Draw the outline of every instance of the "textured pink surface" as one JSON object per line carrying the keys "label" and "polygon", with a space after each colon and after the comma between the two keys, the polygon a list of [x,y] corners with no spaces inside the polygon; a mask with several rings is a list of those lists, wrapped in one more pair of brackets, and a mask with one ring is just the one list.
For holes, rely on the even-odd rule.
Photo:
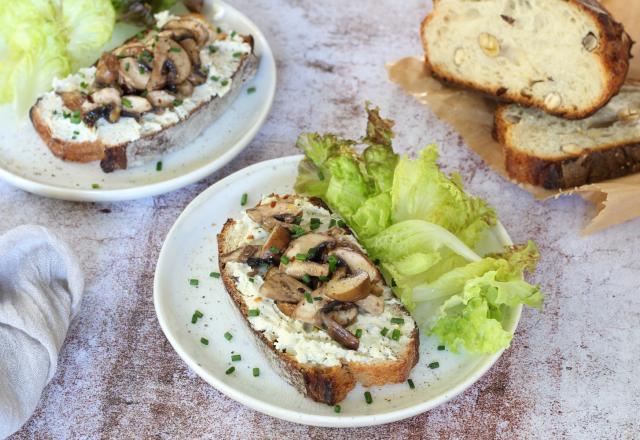
{"label": "textured pink surface", "polygon": [[[72,325],[56,373],[31,421],[12,438],[369,438],[636,438],[640,429],[640,381],[636,378],[640,356],[640,258],[639,219],[586,238],[579,237],[588,206],[576,197],[536,203],[531,196],[492,173],[475,154],[469,151],[456,133],[387,81],[383,63],[420,52],[418,25],[430,5],[418,0],[325,1],[239,0],[231,3],[250,16],[267,35],[278,59],[279,87],[272,113],[261,132],[244,153],[219,172],[198,183],[164,196],[114,204],[85,204],[54,201],[27,194],[0,181],[0,232],[27,222],[49,226],[74,248],[83,262],[88,282],[81,312]],[[544,312],[526,310],[511,348],[480,382],[446,405],[412,419],[378,427],[343,430],[308,427],[281,421],[248,409],[222,395],[191,372],[167,343],[155,318],[152,300],[153,271],[162,242],[176,217],[195,196],[217,180],[254,162],[295,153],[294,140],[301,130],[333,131],[355,137],[364,130],[363,103],[368,99],[381,106],[384,115],[397,120],[397,147],[410,153],[435,140],[443,150],[441,162],[447,170],[459,170],[468,189],[492,202],[516,242],[532,238],[538,242],[543,256],[535,279],[548,295]]]}

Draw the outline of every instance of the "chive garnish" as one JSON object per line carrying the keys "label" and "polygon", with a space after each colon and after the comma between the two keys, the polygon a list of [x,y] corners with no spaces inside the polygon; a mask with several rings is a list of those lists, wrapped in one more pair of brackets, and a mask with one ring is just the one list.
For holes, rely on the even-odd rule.
{"label": "chive garnish", "polygon": [[384,327],[381,331],[380,333],[382,336],[386,336],[389,330],[388,328]]}
{"label": "chive garnish", "polygon": [[303,228],[296,224],[294,224],[291,229],[293,233],[293,238],[298,238],[306,234],[306,232]]}
{"label": "chive garnish", "polygon": [[209,53],[212,54],[218,51],[217,47],[216,47],[212,45],[210,45],[209,47],[208,45]]}
{"label": "chive garnish", "polygon": [[249,309],[248,312],[248,316],[255,317],[260,315],[260,313],[259,309]]}
{"label": "chive garnish", "polygon": [[336,269],[336,268],[338,261],[337,257],[333,256],[335,255],[330,255],[328,258],[329,270],[330,272],[334,272]]}
{"label": "chive garnish", "polygon": [[203,313],[196,309],[192,316],[191,323],[194,324],[196,323],[198,319],[203,317]]}
{"label": "chive garnish", "polygon": [[304,294],[305,300],[309,303],[313,303],[313,299],[310,293],[309,292],[305,292]]}
{"label": "chive garnish", "polygon": [[301,215],[299,216],[294,217],[293,223],[297,225],[301,225],[300,224],[302,221],[303,217]]}
{"label": "chive garnish", "polygon": [[235,52],[231,55],[235,58],[238,58],[242,56],[242,52]]}
{"label": "chive garnish", "polygon": [[415,385],[412,379],[408,379],[408,384],[411,389],[415,389]]}
{"label": "chive garnish", "polygon": [[177,47],[173,47],[168,50],[171,52],[181,52],[181,49]]}
{"label": "chive garnish", "polygon": [[247,193],[243,193],[241,197],[241,198],[240,202],[241,206],[245,206],[247,203],[248,199],[248,195]]}
{"label": "chive garnish", "polygon": [[236,36],[236,31],[232,31],[230,35],[231,37],[232,38]]}
{"label": "chive garnish", "polygon": [[233,337],[232,333],[226,332],[225,331],[224,336],[227,341],[230,341]]}
{"label": "chive garnish", "polygon": [[319,296],[318,297],[314,297],[314,300],[317,301],[321,301],[323,298]]}
{"label": "chive garnish", "polygon": [[364,394],[365,398],[367,404],[371,404],[373,400],[370,392],[368,391],[367,390]]}
{"label": "chive garnish", "polygon": [[226,376],[231,374],[235,371],[235,367],[233,366],[229,368],[225,371]]}
{"label": "chive garnish", "polygon": [[145,90],[140,94],[140,96],[145,97],[149,96],[148,95],[148,91],[146,90]]}
{"label": "chive garnish", "polygon": [[190,279],[189,282],[190,285],[193,286],[198,286],[199,284],[199,280],[197,279]]}
{"label": "chive garnish", "polygon": [[427,366],[431,369],[435,369],[439,368],[439,362],[436,361],[431,363]]}
{"label": "chive garnish", "polygon": [[302,281],[306,284],[309,284],[311,281],[311,277],[307,274],[306,274],[302,277]]}
{"label": "chive garnish", "polygon": [[125,107],[130,108],[132,108],[132,104],[130,100],[126,98],[122,98],[122,103]]}
{"label": "chive garnish", "polygon": [[222,86],[226,86],[229,82],[226,78],[225,80],[221,81],[221,84]]}
{"label": "chive garnish", "polygon": [[319,218],[311,218],[310,221],[310,228],[313,230],[315,230],[319,228],[322,223]]}
{"label": "chive garnish", "polygon": [[326,276],[322,275],[318,277],[319,280],[323,282],[329,281],[327,280],[330,279]]}
{"label": "chive garnish", "polygon": [[240,361],[241,359],[241,355],[239,354],[235,354],[231,356],[231,360],[234,362]]}
{"label": "chive garnish", "polygon": [[163,166],[163,162],[162,161],[158,161],[156,164],[156,171],[162,171]]}
{"label": "chive garnish", "polygon": [[283,264],[287,265],[290,261],[288,257],[284,255],[280,257],[280,262]]}
{"label": "chive garnish", "polygon": [[88,84],[86,82],[82,81],[80,84],[80,87],[84,89],[88,87]]}
{"label": "chive garnish", "polygon": [[211,76],[210,79],[217,82],[220,78],[219,76]]}
{"label": "chive garnish", "polygon": [[256,368],[253,368],[252,373],[254,377],[258,377],[260,374],[260,369],[258,367],[254,367]]}
{"label": "chive garnish", "polygon": [[341,406],[339,405],[335,405],[334,408],[334,412],[336,413],[340,413],[341,411]]}
{"label": "chive garnish", "polygon": [[256,87],[249,87],[247,90],[247,94],[251,94],[255,93],[256,89]]}
{"label": "chive garnish", "polygon": [[218,33],[222,33],[222,29],[219,27],[218,26],[216,30],[217,32]]}
{"label": "chive garnish", "polygon": [[347,226],[345,222],[341,219],[337,221],[337,225],[342,228],[345,228]]}
{"label": "chive garnish", "polygon": [[297,259],[295,260],[303,261],[307,260],[307,255],[303,253],[297,253],[295,257]]}
{"label": "chive garnish", "polygon": [[74,111],[70,116],[70,122],[74,124],[79,124],[81,121],[81,115],[80,111]]}
{"label": "chive garnish", "polygon": [[91,185],[92,189],[100,189],[100,185],[95,183],[94,183]]}
{"label": "chive garnish", "polygon": [[138,68],[140,74],[143,75],[147,72],[146,71],[144,68],[145,67],[139,66],[139,70]]}
{"label": "chive garnish", "polygon": [[210,272],[209,276],[213,278],[218,278],[220,277],[220,273],[218,272]]}
{"label": "chive garnish", "polygon": [[130,64],[131,63],[127,62],[125,64],[125,71],[127,71],[128,72],[130,68]]}
{"label": "chive garnish", "polygon": [[329,227],[330,228],[331,228],[335,226],[336,226],[336,219],[331,218],[333,219],[330,220]]}
{"label": "chive garnish", "polygon": [[401,335],[401,333],[399,329],[394,329],[392,333],[391,338],[392,339],[396,341],[398,341]]}
{"label": "chive garnish", "polygon": [[355,334],[356,338],[361,338],[362,334],[363,334],[363,330],[361,329],[356,329]]}
{"label": "chive garnish", "polygon": [[393,317],[395,318],[391,318],[391,323],[396,324],[400,324],[400,325],[404,324],[404,320],[403,318],[399,318]]}
{"label": "chive garnish", "polygon": [[269,253],[270,252],[274,254],[276,254],[280,252],[280,251],[277,247],[273,246],[272,245],[269,249]]}
{"label": "chive garnish", "polygon": [[208,345],[209,343],[208,339],[203,337],[200,340],[200,342],[204,345]]}
{"label": "chive garnish", "polygon": [[397,287],[397,283],[396,283],[395,279],[392,279],[391,283],[392,287]]}
{"label": "chive garnish", "polygon": [[178,99],[176,99],[173,101],[173,105],[176,107],[182,105],[183,101]]}
{"label": "chive garnish", "polygon": [[442,351],[445,350],[446,347],[443,345],[439,345],[437,348],[438,351]]}
{"label": "chive garnish", "polygon": [[254,283],[255,279],[252,277],[248,277],[249,282]]}

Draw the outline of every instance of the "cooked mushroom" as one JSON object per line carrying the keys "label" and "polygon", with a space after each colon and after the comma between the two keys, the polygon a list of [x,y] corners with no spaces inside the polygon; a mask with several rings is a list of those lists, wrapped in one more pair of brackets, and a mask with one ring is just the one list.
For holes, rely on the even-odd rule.
{"label": "cooked mushroom", "polygon": [[308,287],[299,281],[292,277],[280,272],[276,269],[272,269],[267,274],[264,281],[259,290],[260,294],[268,298],[278,301],[289,303],[297,303],[304,299],[304,293],[309,291]]}
{"label": "cooked mushroom", "polygon": [[193,34],[189,31],[183,28],[179,29],[162,30],[158,34],[158,38],[169,38],[176,41],[181,41],[187,39],[193,39]]}
{"label": "cooked mushroom", "polygon": [[74,91],[72,92],[60,92],[58,93],[62,100],[65,107],[66,107],[72,111],[78,111],[82,109],[83,105],[87,99],[85,95],[78,91]]}
{"label": "cooked mushroom", "polygon": [[152,91],[148,93],[147,98],[153,107],[161,108],[170,107],[174,105],[175,100],[175,96],[163,90],[155,90],[157,91]]}
{"label": "cooked mushroom", "polygon": [[381,297],[373,295],[369,295],[363,299],[356,301],[356,305],[362,310],[373,315],[380,315],[384,310],[384,301]]}
{"label": "cooked mushroom", "polygon": [[359,270],[350,276],[336,280],[330,280],[323,286],[322,291],[326,296],[339,301],[345,301],[354,302],[363,299],[369,295],[371,285],[369,276],[366,272]]}
{"label": "cooked mushroom", "polygon": [[220,261],[225,264],[229,262],[240,262],[244,263],[258,251],[260,247],[256,245],[246,245],[227,253],[220,256]]}
{"label": "cooked mushroom", "polygon": [[169,42],[170,40],[166,38],[160,38],[156,43],[153,56],[152,68],[150,78],[145,88],[149,91],[162,89],[166,83],[166,72],[164,72],[165,63],[168,58],[168,52],[171,47]]}
{"label": "cooked mushroom", "polygon": [[293,316],[298,305],[294,303],[280,302],[276,302],[276,305],[279,310],[284,314],[289,317],[293,317]]}
{"label": "cooked mushroom", "polygon": [[324,234],[314,233],[308,233],[292,241],[285,255],[290,258],[294,257],[298,254],[306,254],[310,249],[315,248],[326,242],[332,243],[336,240]]}
{"label": "cooked mushroom", "polygon": [[347,276],[348,272],[346,266],[338,266],[334,271],[331,276],[331,280],[338,280],[343,278]]}
{"label": "cooked mushroom", "polygon": [[180,97],[188,97],[192,95],[194,89],[193,84],[192,84],[187,80],[177,85],[176,88],[177,92]]}
{"label": "cooked mushroom", "polygon": [[104,52],[96,64],[96,70],[95,79],[97,83],[107,86],[112,85],[118,79],[120,63],[117,56],[116,56],[111,53]]}
{"label": "cooked mushroom", "polygon": [[320,301],[314,301],[310,302],[306,301],[302,301],[298,304],[291,317],[299,320],[305,323],[313,325],[319,327],[323,324],[320,316],[320,312],[325,303],[326,302]]}
{"label": "cooked mushroom", "polygon": [[115,49],[113,52],[114,55],[119,58],[132,57],[136,57],[145,49],[145,45],[140,42],[136,41],[134,42],[128,43]]}
{"label": "cooked mushroom", "polygon": [[326,314],[340,325],[346,327],[352,324],[357,320],[358,308],[355,304],[348,302],[332,301],[323,306],[322,313]]}
{"label": "cooked mushroom", "polygon": [[[268,230],[272,230],[279,221],[273,219],[275,216],[287,214],[295,216],[299,216],[302,212],[300,208],[294,204],[282,201],[276,201],[259,205],[255,208],[247,209],[246,213],[252,220],[261,225]],[[270,224],[268,221],[269,219],[273,220]]]}
{"label": "cooked mushroom", "polygon": [[151,74],[144,64],[139,63],[137,59],[132,57],[127,57],[119,60],[119,80],[122,84],[126,84],[130,88],[134,90],[144,90],[150,80]]}
{"label": "cooked mushroom", "polygon": [[119,120],[121,111],[121,100],[120,95],[117,89],[110,87],[101,89],[93,93],[91,96],[92,101],[98,106],[92,111],[96,111],[100,107],[104,108],[101,113],[109,122],[114,123]]}
{"label": "cooked mushroom", "polygon": [[125,116],[129,116],[137,118],[141,116],[144,113],[150,111],[152,107],[148,100],[143,97],[138,96],[134,95],[127,95],[122,97],[122,114]]}
{"label": "cooked mushroom", "polygon": [[189,82],[196,86],[203,84],[207,81],[207,74],[203,72],[196,68],[194,68],[190,74],[188,78]]}
{"label": "cooked mushroom", "polygon": [[183,29],[189,31],[195,38],[199,46],[204,46],[209,38],[209,32],[205,26],[205,25],[201,23],[194,19],[191,19],[187,17],[184,17],[179,20],[172,20],[164,25],[163,30],[170,30]]}
{"label": "cooked mushroom", "polygon": [[355,350],[359,349],[359,339],[325,313],[320,313],[321,320],[326,327],[329,336],[345,348]]}
{"label": "cooked mushroom", "polygon": [[340,258],[349,268],[352,273],[360,270],[365,272],[369,275],[370,281],[374,284],[381,280],[381,276],[380,273],[373,263],[361,252],[350,248],[339,247],[331,251],[330,254]]}
{"label": "cooked mushroom", "polygon": [[290,239],[290,234],[289,230],[279,225],[277,225],[271,232],[269,236],[264,244],[259,255],[263,258],[276,255],[281,255],[287,247],[289,243]]}
{"label": "cooked mushroom", "polygon": [[167,59],[163,65],[163,69],[167,70],[167,81],[173,84],[179,84],[185,81],[189,77],[192,67],[190,59],[186,51],[175,40],[168,40],[169,48],[167,54]]}
{"label": "cooked mushroom", "polygon": [[191,62],[195,66],[200,65],[200,49],[195,40],[191,38],[188,38],[180,41],[180,45],[182,46],[189,57]]}
{"label": "cooked mushroom", "polygon": [[306,275],[316,277],[325,276],[329,276],[329,269],[328,265],[314,262],[306,261],[292,260],[286,265],[281,264],[280,269],[284,271],[285,273],[298,279],[302,279]]}

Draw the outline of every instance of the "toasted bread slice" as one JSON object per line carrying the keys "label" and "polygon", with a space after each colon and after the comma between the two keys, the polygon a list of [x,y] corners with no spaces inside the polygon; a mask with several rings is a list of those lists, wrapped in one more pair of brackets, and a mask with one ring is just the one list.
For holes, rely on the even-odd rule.
{"label": "toasted bread slice", "polygon": [[[361,333],[358,350],[347,349],[330,337],[325,328],[311,328],[297,319],[295,313],[289,317],[283,304],[263,295],[263,287],[270,274],[247,272],[251,269],[247,264],[225,261],[224,257],[245,244],[263,246],[267,239],[268,232],[244,214],[240,220],[229,219],[218,236],[219,265],[225,287],[259,348],[277,371],[302,394],[316,401],[332,405],[343,400],[359,381],[364,387],[404,382],[418,359],[419,337],[415,323],[406,309],[392,294],[390,289],[386,288],[379,301],[384,303],[384,311],[377,315],[360,310],[356,321],[345,328],[352,333]],[[320,218],[323,225],[312,233],[322,232],[330,221],[331,213],[318,199],[308,199],[296,196],[272,196],[263,200],[257,207],[282,201],[300,206],[302,213],[301,227],[308,229],[309,216]],[[337,240],[359,248],[347,229],[339,231],[341,235]],[[317,286],[311,294],[318,302],[321,289]],[[303,299],[298,305],[311,307]],[[383,285],[384,281],[380,278],[377,282]],[[247,273],[252,276],[247,283]],[[295,262],[293,258],[289,265]]]}
{"label": "toasted bread slice", "polygon": [[584,118],[594,113],[608,102],[620,90],[628,71],[632,41],[621,25],[595,0],[528,0],[524,1],[502,0],[488,1],[448,0],[434,0],[434,10],[422,22],[421,33],[426,62],[434,76],[446,82],[478,90],[508,102],[537,107],[548,113],[570,119]]}
{"label": "toasted bread slice", "polygon": [[620,94],[616,96],[604,107],[591,117],[577,121],[568,121],[531,108],[524,108],[514,104],[499,106],[495,113],[494,135],[503,146],[507,170],[510,176],[517,180],[551,189],[573,187],[640,172],[640,82],[629,82],[622,87]]}
{"label": "toasted bread slice", "polygon": [[[150,54],[159,35],[168,30],[148,31],[144,37],[135,37],[110,53],[120,59],[119,78],[110,85],[101,84],[99,76],[100,60],[97,73],[95,66],[61,80],[54,81],[54,90],[42,96],[31,109],[30,116],[34,127],[54,155],[64,160],[86,163],[99,160],[103,171],[108,172],[144,164],[170,151],[185,146],[200,136],[203,130],[214,122],[238,96],[244,83],[255,75],[259,60],[253,52],[253,37],[219,32],[200,14],[189,14],[168,20],[185,20],[207,29],[208,40],[200,41],[200,46],[189,46],[185,41],[195,41],[181,28],[172,41],[168,54],[177,54],[192,49],[198,51],[192,66],[205,74],[192,74],[180,84],[167,84],[166,88],[149,86],[136,89],[123,76],[137,71],[153,78],[153,61],[136,63],[136,57],[125,63],[122,53],[133,52],[143,41]],[[123,113],[116,122],[110,122],[103,118],[94,123],[88,123],[83,105],[92,108],[92,94],[106,87],[115,88],[122,96],[122,103],[117,111]],[[131,114],[126,105],[128,95],[151,101],[151,108],[143,114]],[[174,101],[156,105],[150,97],[153,92],[165,92]],[[76,94],[81,102],[75,107],[62,98],[62,94]],[[181,92],[181,85],[187,85],[192,94]],[[204,63],[205,56],[209,64]]]}

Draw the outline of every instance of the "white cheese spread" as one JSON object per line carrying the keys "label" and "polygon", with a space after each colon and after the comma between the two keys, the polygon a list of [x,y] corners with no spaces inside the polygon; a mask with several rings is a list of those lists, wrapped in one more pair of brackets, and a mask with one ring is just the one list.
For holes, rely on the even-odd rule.
{"label": "white cheese spread", "polygon": [[[262,332],[275,345],[276,349],[291,355],[300,363],[311,363],[326,366],[336,366],[344,362],[378,362],[388,360],[396,360],[398,355],[405,350],[415,326],[414,322],[410,316],[399,312],[400,302],[394,298],[389,287],[384,292],[385,308],[383,313],[376,316],[362,312],[358,314],[357,321],[347,328],[354,334],[358,328],[362,330],[358,351],[345,349],[324,331],[316,329],[306,331],[302,322],[284,315],[277,307],[273,300],[261,296],[259,290],[264,280],[260,275],[250,276],[251,268],[245,263],[229,262],[226,266],[237,281],[237,289],[242,294],[249,309],[259,309],[259,316],[249,316],[248,320],[254,329]],[[237,247],[249,244],[262,244],[269,234],[245,214],[236,223],[232,235],[232,240]],[[302,227],[308,230],[310,219],[314,217],[320,219],[321,224],[317,231],[322,232],[327,230],[332,216],[327,210],[316,206],[303,199],[296,199],[295,204],[301,207],[303,214]],[[401,336],[397,341],[390,338],[394,329],[399,329]],[[393,317],[403,317],[404,324],[397,324],[390,322]],[[387,336],[381,336],[381,330],[388,328]],[[271,199],[267,197],[262,201],[268,203]]]}

